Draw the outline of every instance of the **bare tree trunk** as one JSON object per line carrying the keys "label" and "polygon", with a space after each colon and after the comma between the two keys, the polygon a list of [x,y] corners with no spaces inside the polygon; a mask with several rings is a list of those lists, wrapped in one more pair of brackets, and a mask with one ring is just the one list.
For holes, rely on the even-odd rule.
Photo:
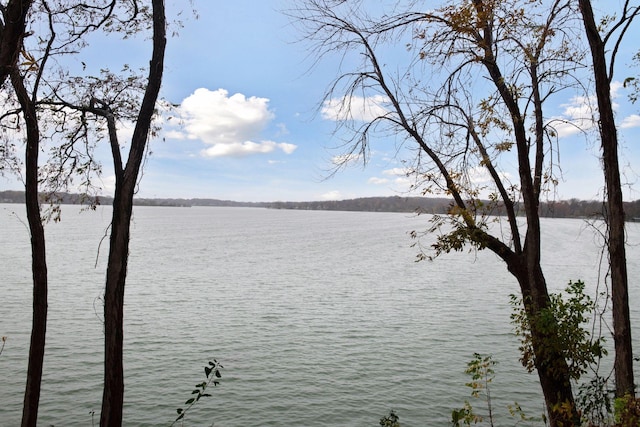
{"label": "bare tree trunk", "polygon": [[22,45],[22,40],[24,36],[26,19],[28,12],[33,0],[10,0],[2,11],[3,25],[0,23],[0,86],[2,86],[17,62]]}
{"label": "bare tree trunk", "polygon": [[105,346],[104,387],[100,423],[101,427],[118,427],[122,425],[122,415],[124,395],[123,358],[123,309],[129,247],[130,225],[133,201],[139,171],[142,163],[155,106],[161,85],[166,41],[164,0],[152,0],[153,12],[153,50],[147,86],[134,131],[126,167],[123,169],[119,154],[119,144],[111,138],[116,176],[116,187],[114,196],[112,224],[105,293]]}
{"label": "bare tree trunk", "polygon": [[608,76],[604,44],[599,34],[590,0],[578,0],[592,56],[596,90],[600,120],[600,130],[602,149],[602,159],[607,197],[608,247],[611,272],[615,358],[614,364],[616,388],[616,396],[621,397],[627,394],[634,396],[635,390],[634,381],[632,343],[630,322],[625,240],[625,223],[618,157],[618,146],[617,133],[611,101],[610,81]]}
{"label": "bare tree trunk", "polygon": [[26,384],[23,407],[22,427],[35,427],[37,423],[38,412],[44,356],[48,305],[47,300],[48,289],[45,240],[44,230],[40,214],[40,206],[38,196],[38,160],[40,135],[35,105],[29,97],[18,70],[14,68],[11,72],[11,81],[21,106],[26,126],[27,138],[25,157],[25,193],[27,217],[31,236],[33,287],[33,316]]}
{"label": "bare tree trunk", "polygon": [[132,211],[132,198],[123,197],[121,177],[116,187],[113,205],[112,227],[110,241],[110,247],[107,272],[104,307],[105,317],[105,372],[101,420],[101,426],[122,426],[122,417],[124,390],[123,367],[123,312],[125,283],[127,271],[129,240],[129,227]]}

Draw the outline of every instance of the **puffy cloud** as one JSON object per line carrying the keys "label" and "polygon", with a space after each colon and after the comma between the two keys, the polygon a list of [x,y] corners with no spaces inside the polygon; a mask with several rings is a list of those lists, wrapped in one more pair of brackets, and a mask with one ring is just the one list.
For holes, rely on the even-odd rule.
{"label": "puffy cloud", "polygon": [[408,177],[415,171],[410,168],[393,168],[384,170],[381,172],[384,177],[372,177],[368,179],[368,183],[374,185],[378,185],[393,184],[393,186],[404,191],[412,186],[413,178]]}
{"label": "puffy cloud", "polygon": [[321,110],[322,117],[327,120],[338,121],[351,120],[367,122],[384,115],[389,112],[384,106],[390,101],[385,97],[380,95],[369,97],[363,97],[355,96],[339,98],[333,98],[325,101]]}
{"label": "puffy cloud", "polygon": [[332,157],[331,161],[333,165],[340,166],[351,164],[359,162],[362,157],[360,153],[352,153],[348,154],[343,154]]}
{"label": "puffy cloud", "polygon": [[174,130],[167,134],[172,138],[199,140],[210,146],[203,150],[201,154],[208,157],[241,156],[269,153],[279,149],[287,154],[291,154],[297,147],[293,144],[259,139],[262,132],[275,116],[268,106],[268,98],[248,97],[239,93],[231,95],[225,89],[218,89],[214,91],[204,88],[199,88],[191,95],[183,100],[179,108],[179,114],[183,125],[180,130]]}
{"label": "puffy cloud", "polygon": [[625,88],[624,87],[624,83],[619,81],[614,81],[610,83],[610,88],[611,98],[613,99],[617,98],[620,94],[621,89]]}
{"label": "puffy cloud", "polygon": [[382,171],[383,174],[388,176],[405,177],[416,172],[413,168],[391,168],[393,169],[389,169]]}
{"label": "puffy cloud", "polygon": [[559,137],[564,137],[577,134],[595,127],[593,99],[588,97],[578,96],[572,98],[569,103],[560,105],[564,108],[562,116],[556,118],[552,121]]}
{"label": "puffy cloud", "polygon": [[342,199],[342,195],[339,191],[335,190],[334,191],[330,191],[321,195],[321,199],[324,200],[338,200]]}
{"label": "puffy cloud", "polygon": [[381,185],[389,183],[389,179],[385,178],[372,177],[368,179],[368,183],[370,184],[377,185]]}
{"label": "puffy cloud", "polygon": [[[560,106],[564,108],[562,115],[553,119],[552,122],[560,137],[568,136],[592,129],[597,125],[597,98],[593,95],[588,97],[584,96],[578,96],[571,98],[569,102]],[[624,118],[620,124],[620,128],[625,128],[640,127],[640,116],[635,114]],[[614,80],[610,87],[612,100],[618,98],[623,88],[623,83]],[[620,105],[613,101],[612,106],[615,111],[619,110]]]}
{"label": "puffy cloud", "polygon": [[[494,182],[493,178],[489,172],[486,167],[477,166],[479,167],[470,168],[467,172],[471,183],[479,185],[493,184]],[[498,172],[500,179],[505,181],[510,182],[512,178],[511,174],[507,172]]]}
{"label": "puffy cloud", "polygon": [[623,128],[631,128],[640,127],[640,115],[636,114],[632,114],[632,115],[625,117],[621,123],[620,122],[620,127]]}
{"label": "puffy cloud", "polygon": [[297,147],[295,145],[286,143],[278,143],[271,141],[263,141],[260,143],[249,141],[243,142],[233,142],[222,144],[216,144],[207,149],[202,152],[206,157],[224,157],[226,156],[237,157],[254,154],[269,153],[279,149],[287,154],[291,154]]}
{"label": "puffy cloud", "polygon": [[116,178],[115,175],[108,175],[110,176],[105,176],[101,177],[100,182],[101,182],[102,194],[107,194],[109,195],[114,193],[115,191]]}

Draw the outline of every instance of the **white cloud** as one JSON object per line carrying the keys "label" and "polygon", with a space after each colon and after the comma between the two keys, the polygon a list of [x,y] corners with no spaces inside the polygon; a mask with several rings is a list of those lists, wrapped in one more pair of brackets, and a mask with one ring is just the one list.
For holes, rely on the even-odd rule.
{"label": "white cloud", "polygon": [[415,180],[408,178],[410,177],[398,177],[393,181],[396,186],[401,187],[407,187],[407,188],[411,187],[411,186],[414,181]]}
{"label": "white cloud", "polygon": [[383,174],[388,176],[405,177],[415,172],[415,170],[411,168],[391,168],[393,169],[389,169],[382,171]]}
{"label": "white cloud", "polygon": [[564,137],[576,134],[593,128],[595,124],[594,117],[594,112],[593,99],[588,97],[580,96],[572,97],[569,103],[560,105],[565,109],[561,116],[553,119],[552,123],[557,132],[559,137]]}
{"label": "white cloud", "polygon": [[351,153],[349,154],[345,154],[339,155],[332,157],[331,161],[333,165],[339,166],[343,166],[352,163],[357,163],[361,158],[362,157],[360,153]]}
{"label": "white cloud", "polygon": [[[260,135],[275,116],[268,106],[268,98],[248,97],[239,93],[231,95],[225,89],[218,89],[214,91],[204,88],[199,88],[191,95],[183,100],[178,110],[182,123],[182,129],[170,131],[166,135],[178,139],[199,140],[210,146],[200,152],[204,156],[210,157],[237,156],[270,153],[276,150],[280,150],[287,154],[291,154],[297,147],[293,144],[260,139]],[[280,126],[281,133],[286,128]]]}
{"label": "white cloud", "polygon": [[128,122],[124,122],[120,121],[117,131],[118,140],[121,145],[128,145],[132,139],[135,127],[135,123],[127,121]]}
{"label": "white cloud", "polygon": [[632,114],[632,115],[625,117],[621,123],[620,122],[620,127],[624,129],[629,128],[631,128],[640,127],[640,115],[636,114]]}
{"label": "white cloud", "polygon": [[393,186],[401,191],[405,191],[410,188],[414,178],[410,178],[410,175],[416,171],[411,168],[393,168],[384,170],[381,172],[384,177],[372,177],[368,179],[368,183],[374,185],[378,185],[393,184]]}
{"label": "white cloud", "polygon": [[[560,105],[564,108],[562,115],[553,119],[553,125],[557,131],[559,137],[563,137],[572,135],[589,130],[595,127],[597,123],[597,98],[593,95],[588,97],[584,96],[577,96],[570,99],[569,103]],[[640,116],[634,114],[623,119],[619,126],[623,128],[640,127]],[[624,85],[621,82],[613,81],[610,86],[612,100],[618,98]],[[617,102],[612,102],[613,111],[619,110],[620,106]]]}
{"label": "white cloud", "polygon": [[278,143],[277,145],[281,150],[287,154],[291,154],[297,149],[297,145],[288,143]]}
{"label": "white cloud", "polygon": [[368,183],[371,184],[377,185],[381,185],[389,183],[389,179],[385,178],[372,177],[368,179]]}
{"label": "white cloud", "polygon": [[321,195],[321,199],[324,200],[338,200],[342,199],[342,196],[340,192],[336,190],[332,191],[330,191]]}
{"label": "white cloud", "polygon": [[363,97],[355,96],[339,98],[333,98],[324,102],[321,111],[322,116],[325,120],[340,121],[349,120],[362,121],[366,122],[371,121],[378,117],[385,115],[389,112],[384,106],[390,101],[385,97],[380,95],[369,97]]}
{"label": "white cloud", "polygon": [[104,176],[100,179],[102,186],[102,190],[101,194],[112,195],[115,191],[115,186],[116,180],[115,175],[110,175],[108,176]]}
{"label": "white cloud", "polygon": [[249,141],[243,142],[233,142],[222,144],[216,144],[202,151],[202,155],[206,157],[240,157],[255,154],[264,154],[273,152],[278,148],[287,154],[291,154],[297,147],[295,145],[286,143],[278,143],[271,141],[263,141],[260,143]]}
{"label": "white cloud", "polygon": [[619,95],[620,90],[624,88],[624,83],[619,81],[614,81],[610,83],[610,88],[611,98],[613,99],[617,98]]}
{"label": "white cloud", "polygon": [[276,125],[279,131],[278,134],[281,135],[288,135],[289,133],[289,131],[284,123],[279,123]]}
{"label": "white cloud", "polygon": [[[479,166],[470,169],[467,173],[471,183],[479,185],[486,184],[490,184],[494,182],[493,178],[489,172],[486,167]],[[513,176],[507,172],[498,172],[500,179],[509,182]]]}

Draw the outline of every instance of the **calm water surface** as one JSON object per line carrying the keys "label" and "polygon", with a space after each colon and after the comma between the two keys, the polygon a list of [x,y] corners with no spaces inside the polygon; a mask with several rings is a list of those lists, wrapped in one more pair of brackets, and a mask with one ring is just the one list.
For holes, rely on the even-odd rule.
{"label": "calm water surface", "polygon": [[[500,425],[514,425],[505,406],[517,400],[531,416],[540,413],[542,404],[535,376],[526,374],[518,361],[517,342],[509,322],[509,294],[518,292],[517,284],[491,252],[450,254],[431,262],[416,263],[408,231],[426,229],[428,217],[389,213],[294,211],[245,208],[135,208],[125,310],[125,426],[170,425],[176,410],[204,377],[202,367],[214,357],[224,365],[222,382],[186,416],[186,426],[374,426],[392,408],[399,414],[403,427],[447,425],[452,408],[460,407],[469,396],[464,369],[474,352],[491,353],[498,362],[493,390]],[[47,225],[50,286],[49,323],[39,425],[91,426],[91,411],[99,412],[102,392],[102,334],[101,307],[108,241],[99,246],[110,219],[110,207],[78,214],[76,207],[65,207],[61,223]],[[0,425],[19,425],[31,320],[31,285],[28,237],[22,205],[0,205],[0,257],[3,261],[0,300],[0,334],[9,337],[0,360]],[[550,288],[561,289],[569,280],[584,279],[593,288],[597,278],[598,240],[581,220],[545,220],[543,261]],[[640,328],[638,277],[640,270],[640,224],[629,224],[629,264],[634,330]]]}

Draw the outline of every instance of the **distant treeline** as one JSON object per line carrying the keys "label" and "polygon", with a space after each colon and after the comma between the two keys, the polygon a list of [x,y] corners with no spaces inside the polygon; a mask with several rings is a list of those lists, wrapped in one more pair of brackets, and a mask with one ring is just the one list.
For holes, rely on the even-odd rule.
{"label": "distant treeline", "polygon": [[[417,212],[435,214],[442,214],[447,213],[451,205],[451,200],[444,198],[410,197],[390,196],[392,197],[372,197],[333,201],[287,202],[239,202],[227,200],[194,198],[190,199],[138,198],[134,199],[134,204],[140,206],[163,206],[184,207],[199,206],[222,207],[255,207],[277,209],[309,210],[352,211],[385,212]],[[604,206],[601,201],[570,200],[543,202],[540,207],[540,214],[544,217],[567,218],[586,218],[602,216],[604,211]],[[57,193],[54,198],[62,204],[88,204],[92,202],[102,205],[110,205],[113,200],[110,196],[89,198],[85,195],[66,193]],[[0,191],[0,203],[24,203],[24,192],[18,191]],[[632,202],[625,202],[625,213],[629,221],[640,221],[640,199]],[[504,211],[501,205],[492,206],[486,201],[484,207],[490,215],[504,215]],[[42,201],[47,202],[47,197],[42,195]]]}
{"label": "distant treeline", "polygon": [[[289,209],[324,210],[354,211],[391,212],[417,212],[433,214],[443,214],[448,212],[452,204],[451,198],[404,197],[393,196],[391,197],[374,197],[335,201],[293,202],[278,202],[270,203],[268,207],[272,208]],[[604,208],[603,201],[587,201],[575,199],[570,200],[543,202],[540,207],[540,214],[544,217],[567,218],[582,218],[603,217]],[[625,213],[628,220],[640,221],[640,199],[632,202],[625,202]],[[486,200],[483,207],[489,215],[505,215],[504,208],[500,205],[493,206]],[[524,208],[519,211],[524,216]]]}
{"label": "distant treeline", "polygon": [[[156,206],[179,207],[204,206],[233,207],[269,207],[270,203],[260,203],[240,202],[212,199],[193,199],[139,198],[134,198],[134,205],[141,206]],[[42,194],[40,198],[42,203],[48,203],[51,199],[62,204],[86,204],[109,205],[113,204],[113,197],[109,196],[89,196],[81,194],[69,193],[62,192],[51,195]],[[0,203],[25,203],[25,196],[23,191],[0,191]]]}

